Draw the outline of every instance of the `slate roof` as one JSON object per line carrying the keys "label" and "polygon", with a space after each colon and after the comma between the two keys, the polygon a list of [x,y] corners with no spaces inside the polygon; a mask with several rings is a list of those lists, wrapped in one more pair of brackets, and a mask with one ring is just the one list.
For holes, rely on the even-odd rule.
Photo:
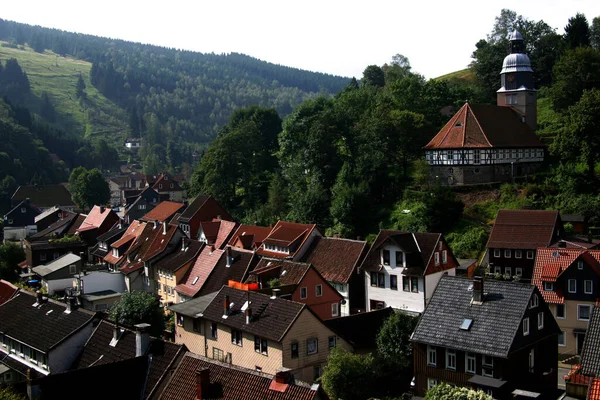
{"label": "slate roof", "polygon": [[169,383],[161,395],[160,400],[195,400],[196,394],[197,370],[209,369],[209,383],[206,395],[203,391],[203,398],[225,400],[309,400],[321,398],[326,398],[319,385],[312,385],[298,381],[284,385],[274,385],[274,376],[219,362],[188,352],[184,357]]}
{"label": "slate roof", "polygon": [[168,201],[164,201],[155,206],[151,211],[144,215],[141,219],[143,221],[157,221],[164,222],[168,220],[180,210],[184,208],[184,204],[182,203]]}
{"label": "slate roof", "polygon": [[[161,174],[154,184],[152,186],[153,189],[157,191],[167,191],[171,192],[174,191],[181,191],[183,190],[177,181],[167,174]],[[162,185],[162,188],[159,186]],[[173,185],[173,187],[170,186]]]}
{"label": "slate roof", "polygon": [[212,271],[206,279],[197,295],[202,296],[206,294],[219,291],[223,285],[227,285],[229,280],[240,282],[244,281],[248,273],[258,261],[258,257],[253,252],[238,250],[232,248],[231,253],[233,260],[229,267],[226,266],[227,260],[225,253],[221,256]]}
{"label": "slate roof", "polygon": [[448,122],[424,148],[429,149],[487,148],[545,147],[528,124],[521,121],[521,116],[510,107],[480,104],[474,105],[466,103]]}
{"label": "slate roof", "polygon": [[168,307],[168,309],[179,314],[195,318],[199,313],[203,314],[205,310],[208,306],[215,298],[218,294],[218,291],[217,291],[180,303],[174,304]]}
{"label": "slate roof", "polygon": [[97,239],[99,241],[107,241],[116,237],[122,234],[126,231],[127,228],[123,226],[119,226],[119,223],[116,223],[111,229],[104,233],[98,236]]}
{"label": "slate roof", "polygon": [[581,373],[590,376],[600,376],[600,307],[596,306],[592,310],[581,353]]}
{"label": "slate roof", "polygon": [[[509,355],[513,342],[531,298],[536,289],[533,285],[502,281],[488,280],[484,281],[484,302],[480,305],[471,304],[473,292],[471,279],[447,276],[443,276],[440,281],[412,336],[412,341],[437,346],[505,358]],[[473,321],[470,330],[461,330],[460,326],[466,318]]]}
{"label": "slate roof", "polygon": [[0,279],[0,305],[1,305],[10,299],[14,295],[20,290],[15,286],[11,284],[11,283],[4,280]]}
{"label": "slate roof", "polygon": [[307,251],[301,260],[312,264],[327,281],[331,282],[348,283],[351,277],[366,255],[368,247],[366,241],[362,241],[345,239],[320,237],[315,237],[312,242]]}
{"label": "slate roof", "polygon": [[554,234],[555,228],[560,228],[560,220],[558,211],[534,210],[499,210],[486,247],[491,248],[532,249],[539,247],[545,247],[551,245],[554,240]]}
{"label": "slate roof", "polygon": [[[9,226],[9,220],[13,221],[10,226],[18,227],[31,225],[35,224],[35,218],[40,215],[41,211],[30,203],[29,201],[25,200],[16,205],[16,206],[6,213],[4,217],[4,226]],[[24,213],[20,212],[23,207],[27,211]]]}
{"label": "slate roof", "polygon": [[43,352],[47,352],[59,344],[64,340],[91,322],[95,314],[89,311],[79,308],[69,314],[65,313],[66,305],[49,299],[40,306],[32,306],[37,303],[36,296],[24,291],[20,291],[13,298],[0,306],[0,332]]}
{"label": "slate roof", "polygon": [[[240,290],[224,286],[204,311],[204,318],[211,321],[215,321],[235,329],[263,337],[269,340],[280,342],[306,306],[300,303],[280,298],[272,298],[268,295],[256,292]],[[250,323],[246,324],[245,316],[241,308],[247,300],[251,302],[252,316]],[[231,311],[227,318],[223,318],[225,296],[229,296],[229,302],[233,304]]]}
{"label": "slate roof", "polygon": [[[50,225],[45,229],[31,236],[31,240],[42,239],[47,236],[52,235],[56,232],[57,235],[62,235],[66,233],[71,230],[76,230],[81,224],[86,217],[79,214],[74,213],[72,214],[68,214],[66,217],[55,222]],[[72,226],[75,229],[71,229]]]}
{"label": "slate roof", "polygon": [[190,203],[182,213],[180,217],[180,221],[186,223],[199,211],[210,196],[203,195],[199,195]]}
{"label": "slate roof", "polygon": [[43,277],[64,268],[81,261],[81,257],[78,256],[72,253],[68,253],[60,257],[47,264],[38,266],[32,269],[35,273]]}
{"label": "slate roof", "polygon": [[272,228],[259,226],[247,225],[240,225],[234,233],[229,241],[228,245],[244,248],[242,249],[252,250],[259,247],[267,236],[271,232]]}
{"label": "slate roof", "polygon": [[14,204],[30,198],[31,204],[37,207],[44,208],[49,208],[57,205],[61,206],[74,207],[75,205],[71,198],[71,194],[64,185],[58,184],[52,184],[50,185],[27,185],[19,186],[11,198],[11,203]]}
{"label": "slate roof", "polygon": [[[136,352],[136,332],[120,327],[119,339],[115,346],[111,346],[115,325],[106,321],[101,321],[86,343],[81,354],[74,364],[72,369],[79,369],[108,364],[135,358]],[[151,337],[151,342],[146,355],[152,355],[144,397],[149,397],[167,373],[170,368],[174,368],[173,364],[179,355],[182,355],[185,350],[184,346]]]}
{"label": "slate roof", "polygon": [[200,253],[195,262],[181,282],[175,288],[176,291],[186,296],[195,297],[201,289],[218,262],[224,252],[224,250],[214,249],[210,246],[205,246]]}
{"label": "slate roof", "polygon": [[600,239],[583,237],[574,236],[570,236],[562,239],[553,243],[550,247],[554,247],[557,248],[561,247],[581,249],[596,249],[600,248]]}
{"label": "slate roof", "polygon": [[186,265],[194,261],[200,252],[204,244],[204,243],[194,240],[187,240],[185,250],[183,250],[181,245],[174,252],[160,260],[155,264],[155,268],[174,272]]}
{"label": "slate roof", "polygon": [[383,324],[394,312],[393,308],[389,307],[380,310],[376,310],[342,317],[325,320],[323,322],[328,328],[335,332],[345,340],[352,345],[355,350],[374,350],[376,347],[376,338]]}

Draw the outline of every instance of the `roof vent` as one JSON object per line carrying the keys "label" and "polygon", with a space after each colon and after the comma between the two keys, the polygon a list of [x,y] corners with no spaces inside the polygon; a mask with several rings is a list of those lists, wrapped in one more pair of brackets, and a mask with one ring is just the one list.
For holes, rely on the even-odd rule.
{"label": "roof vent", "polygon": [[473,320],[471,319],[464,319],[460,327],[461,330],[469,331],[472,325]]}
{"label": "roof vent", "polygon": [[191,284],[194,285],[196,284],[199,279],[199,276],[198,276],[194,277],[194,278]]}
{"label": "roof vent", "polygon": [[287,272],[287,270],[283,270],[281,273],[282,278],[283,277],[283,275],[284,277]]}
{"label": "roof vent", "polygon": [[554,251],[553,253],[552,251],[552,256],[553,258],[557,258],[559,257],[559,253],[558,251]]}

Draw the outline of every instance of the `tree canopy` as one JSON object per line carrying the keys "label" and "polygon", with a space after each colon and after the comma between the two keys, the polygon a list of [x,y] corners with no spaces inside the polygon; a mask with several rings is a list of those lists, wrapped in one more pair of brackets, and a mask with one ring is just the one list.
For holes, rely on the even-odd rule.
{"label": "tree canopy", "polygon": [[110,189],[100,170],[96,169],[88,170],[83,167],[78,167],[73,170],[69,178],[69,188],[74,202],[83,208],[91,209],[95,205],[104,205],[108,203],[110,199]]}
{"label": "tree canopy", "polygon": [[151,325],[151,333],[156,336],[161,334],[165,325],[165,319],[162,313],[162,309],[159,305],[159,300],[156,295],[143,291],[133,291],[124,293],[119,301],[112,306],[109,313],[109,317],[111,321],[130,327],[140,323],[147,323]]}
{"label": "tree canopy", "polygon": [[425,400],[492,400],[492,396],[488,395],[484,392],[480,390],[475,390],[463,387],[459,387],[451,386],[445,383],[440,383],[433,388],[428,390],[425,396]]}
{"label": "tree canopy", "polygon": [[25,253],[22,247],[18,243],[8,242],[8,241],[0,245],[0,278],[12,282],[17,281],[19,277],[18,270],[18,263],[22,262],[25,258]]}

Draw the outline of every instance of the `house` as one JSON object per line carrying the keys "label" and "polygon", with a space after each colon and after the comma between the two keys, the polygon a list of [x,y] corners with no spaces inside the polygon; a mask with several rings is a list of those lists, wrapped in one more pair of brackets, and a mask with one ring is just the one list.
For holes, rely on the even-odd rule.
{"label": "house", "polygon": [[499,210],[487,243],[486,248],[488,255],[490,272],[507,276],[519,276],[525,281],[531,280],[535,263],[537,247],[547,247],[558,241],[562,237],[563,229],[559,213],[555,211],[535,210]]}
{"label": "house", "polygon": [[30,204],[43,212],[44,211],[55,206],[59,206],[69,211],[74,211],[75,205],[71,198],[71,194],[63,184],[52,184],[50,185],[25,185],[19,186],[11,198],[11,205],[14,207],[28,198],[30,199]]}
{"label": "house", "polygon": [[442,234],[438,233],[414,233],[389,230],[381,230],[359,269],[365,271],[366,293],[366,299],[369,310],[391,307],[401,310],[416,313],[423,312],[432,295],[440,279],[443,275],[455,276],[458,263]]}
{"label": "house", "polygon": [[[187,301],[198,296],[198,294],[219,262],[225,251],[214,248],[214,246],[204,246],[193,265],[186,274],[180,283],[175,287],[176,297],[176,303]],[[224,283],[221,284],[217,290],[219,290]]]}
{"label": "house", "polygon": [[125,142],[125,147],[127,150],[134,151],[138,151],[141,146],[142,139],[140,138],[128,138]]}
{"label": "house", "polygon": [[147,324],[138,324],[133,331],[106,321],[101,321],[86,342],[80,355],[71,366],[71,370],[80,370],[87,369],[93,366],[108,365],[145,356],[150,356],[149,365],[146,373],[148,377],[143,395],[143,399],[156,398],[179,364],[185,353],[185,347],[174,343],[151,337],[147,331]]}
{"label": "house", "polygon": [[110,206],[115,207],[120,206],[124,201],[123,193],[122,190],[124,189],[127,178],[125,177],[118,176],[107,179],[108,184],[110,192]]}
{"label": "house", "polygon": [[170,201],[180,202],[184,201],[186,197],[186,193],[184,189],[180,186],[179,182],[175,180],[172,176],[166,173],[162,173],[164,174],[159,175],[155,183],[150,186],[161,195],[167,196]]}
{"label": "house", "polygon": [[190,238],[198,238],[199,231],[201,222],[212,221],[215,219],[233,221],[233,219],[226,210],[222,208],[212,196],[199,195],[184,210],[179,218],[180,229]]}
{"label": "house", "polygon": [[47,264],[32,268],[33,272],[40,277],[42,285],[46,290],[49,295],[53,295],[57,292],[61,292],[68,288],[73,286],[73,280],[74,276],[82,271],[83,267],[82,259],[80,256],[70,253],[68,253],[58,258]]}
{"label": "house", "polygon": [[581,352],[589,320],[594,306],[600,299],[600,250],[587,250],[563,248],[545,248],[537,248],[537,255],[532,283],[536,286],[550,307],[561,330],[558,340],[558,353],[563,354],[573,355]]}
{"label": "house", "polygon": [[557,338],[560,330],[540,292],[532,285],[521,283],[494,280],[484,281],[481,277],[467,278],[443,276],[438,285],[412,336],[414,360],[415,392],[416,396],[423,396],[427,390],[440,382],[480,389],[499,399],[511,398],[525,392],[532,392],[529,397],[540,397],[554,393],[557,386]]}
{"label": "house", "polygon": [[[135,190],[125,190],[125,206],[128,207],[135,201],[141,196],[145,201],[147,203],[155,205],[157,204],[162,200],[160,195],[155,190],[150,187],[144,187],[146,188]],[[148,212],[149,210],[145,211]]]}
{"label": "house", "polygon": [[335,238],[329,238],[316,236],[306,253],[301,260],[312,264],[317,270],[343,297],[340,308],[340,315],[344,316],[366,310],[365,299],[365,276],[359,268],[368,251],[367,241]]}
{"label": "house", "polygon": [[572,229],[572,233],[576,235],[587,235],[588,231],[588,222],[589,222],[587,217],[583,215],[573,214],[561,214],[561,219],[564,224],[570,224]]}
{"label": "house", "polygon": [[176,302],[176,294],[175,289],[178,284],[184,280],[188,271],[194,264],[204,244],[195,240],[190,240],[184,236],[181,240],[181,244],[179,248],[159,261],[155,263],[154,268],[156,272],[155,278],[157,285],[157,292],[161,297],[161,304],[166,306]]}
{"label": "house", "polygon": [[55,206],[45,210],[45,211],[38,215],[34,218],[34,222],[37,228],[37,232],[41,232],[47,228],[52,224],[57,221],[63,219],[70,214],[74,213],[65,209],[59,206]]}
{"label": "house", "polygon": [[517,30],[511,34],[511,53],[504,60],[500,73],[501,87],[497,92],[497,105],[473,104],[466,103],[424,148],[431,175],[440,183],[446,185],[457,185],[480,184],[514,180],[514,178],[534,173],[543,165],[545,147],[536,135],[536,93],[530,60],[526,54],[522,36]]}
{"label": "house", "polygon": [[151,222],[155,221],[163,223],[168,223],[174,215],[186,206],[182,203],[170,201],[163,201],[157,205],[143,216],[141,219],[142,221]]}
{"label": "house", "polygon": [[315,224],[305,224],[293,223],[282,221],[278,221],[269,234],[263,241],[257,251],[258,255],[279,258],[286,258],[298,261],[305,253],[315,237],[322,236]]}
{"label": "house", "polygon": [[29,236],[37,233],[37,226],[35,223],[35,217],[41,213],[39,209],[31,205],[30,200],[26,199],[18,204],[6,214],[4,215],[3,222],[4,240],[18,241],[24,239]]}
{"label": "house", "polygon": [[97,237],[97,243],[90,249],[89,253],[91,257],[93,262],[99,264],[105,264],[104,259],[109,253],[111,247],[113,243],[120,239],[127,230],[127,227],[120,221],[109,230],[103,234]]}
{"label": "house", "polygon": [[248,250],[255,250],[259,248],[264,240],[273,229],[269,227],[265,227],[241,224],[233,234],[228,244],[233,247]]}
{"label": "house", "polygon": [[134,198],[134,199],[130,204],[126,206],[124,213],[124,218],[127,223],[131,223],[132,221],[141,219],[145,215],[149,212],[157,205],[159,201],[158,197],[149,200],[143,195],[146,191],[150,191],[154,192],[152,188],[147,188],[142,194]]}
{"label": "house", "polygon": [[274,374],[268,374],[252,369],[241,368],[189,352],[184,357],[167,386],[160,396],[160,400],[203,400],[207,399],[216,400],[265,399],[290,400],[323,400],[328,399],[319,384],[310,384],[293,379],[288,372],[283,370]]}
{"label": "house", "polygon": [[210,221],[201,222],[198,234],[198,240],[208,245],[212,245],[219,249],[223,249],[234,232],[237,226],[236,222],[219,219],[214,219]]}
{"label": "house", "polygon": [[338,318],[333,318],[323,321],[326,326],[343,337],[354,349],[355,353],[367,354],[376,351],[377,347],[376,341],[380,330],[387,319],[396,312],[390,307],[368,312],[364,312]]}
{"label": "house", "polygon": [[79,236],[91,246],[96,244],[98,236],[103,234],[111,229],[116,224],[120,222],[120,218],[112,209],[101,206],[94,206],[92,208],[76,232]]}
{"label": "house", "polygon": [[347,350],[353,350],[349,344],[326,326],[306,305],[256,292],[223,287],[221,291],[168,307],[175,312],[176,320],[175,343],[184,344],[191,352],[240,367],[261,371],[268,374],[274,374],[283,368],[288,369],[294,378],[308,382],[314,382],[321,374],[330,350],[334,347],[339,346]]}
{"label": "house", "polygon": [[[99,245],[99,254],[106,253],[102,260],[108,266],[110,271],[119,271],[119,267],[124,255],[130,247],[142,233],[147,225],[145,222],[133,221],[121,235],[117,234],[108,238],[106,237],[112,232],[112,230],[98,237]],[[118,238],[117,241],[113,239]]]}
{"label": "house", "polygon": [[322,320],[339,317],[341,303],[344,297],[330,284],[324,278],[312,264],[272,258],[263,257],[258,263],[255,269],[250,272],[250,277],[247,283],[258,283],[261,292],[288,299],[296,302],[305,304]]}
{"label": "house", "polygon": [[127,289],[130,292],[136,290],[144,290],[144,265],[142,260],[151,248],[155,238],[161,232],[156,224],[141,223],[138,230],[130,236],[126,234],[118,241],[113,244],[111,253],[105,257],[105,261],[112,265],[111,269],[116,270],[120,270],[123,274]]}
{"label": "house", "polygon": [[44,297],[40,294],[35,295],[24,291],[19,291],[16,295],[0,306],[0,354],[8,355],[11,359],[28,368],[40,375],[45,375],[63,372],[68,369],[77,357],[93,330],[94,313],[78,308],[70,302],[62,303]]}

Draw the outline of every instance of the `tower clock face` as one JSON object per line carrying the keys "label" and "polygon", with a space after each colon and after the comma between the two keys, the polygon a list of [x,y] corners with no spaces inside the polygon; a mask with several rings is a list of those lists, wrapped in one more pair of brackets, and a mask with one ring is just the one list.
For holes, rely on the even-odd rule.
{"label": "tower clock face", "polygon": [[513,82],[515,78],[513,74],[509,74],[507,77],[508,82]]}

